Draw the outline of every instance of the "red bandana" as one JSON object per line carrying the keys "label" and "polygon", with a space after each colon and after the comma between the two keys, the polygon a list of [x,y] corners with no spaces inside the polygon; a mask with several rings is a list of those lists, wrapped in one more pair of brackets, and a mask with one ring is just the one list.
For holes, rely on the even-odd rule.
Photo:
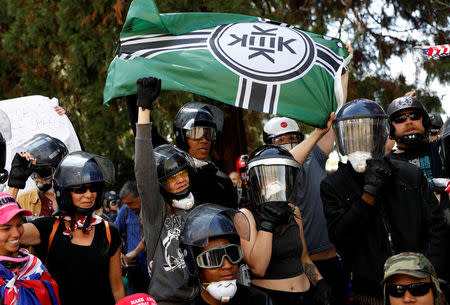
{"label": "red bandana", "polygon": [[[77,229],[82,229],[84,226],[87,216],[83,216],[83,217],[78,219],[75,223],[74,227],[69,226],[63,233],[64,235],[68,235],[72,237],[72,233]],[[104,221],[104,219],[94,213],[92,213],[92,217],[90,221],[90,223],[86,230],[87,230],[87,232],[91,231],[94,226]],[[63,219],[69,222],[71,222],[72,218],[68,215],[64,215],[66,216],[62,216]]]}

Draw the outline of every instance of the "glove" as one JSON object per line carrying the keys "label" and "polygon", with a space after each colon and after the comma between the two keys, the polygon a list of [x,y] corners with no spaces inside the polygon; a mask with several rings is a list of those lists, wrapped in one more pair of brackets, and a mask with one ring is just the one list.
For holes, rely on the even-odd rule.
{"label": "glove", "polygon": [[31,174],[33,173],[34,169],[34,165],[24,157],[21,157],[17,152],[11,164],[11,168],[9,176],[8,185],[10,187],[21,189],[25,188],[26,181]]}
{"label": "glove", "polygon": [[280,224],[286,224],[290,222],[293,216],[294,208],[286,204],[277,202],[275,203],[268,203],[264,204],[260,210],[261,221],[258,227],[258,230],[262,230],[264,231],[273,233],[276,226]]}
{"label": "glove", "polygon": [[151,77],[141,78],[137,80],[137,106],[146,109],[152,109],[152,104],[159,94],[161,90],[161,80],[157,78]]}
{"label": "glove", "polygon": [[327,305],[332,304],[332,299],[331,288],[328,284],[324,279],[320,279],[316,284],[313,296],[313,300],[312,304],[317,305]]}
{"label": "glove", "polygon": [[366,161],[367,166],[365,171],[364,180],[364,191],[375,196],[377,193],[384,184],[386,179],[391,175],[391,170],[387,162],[383,159],[370,159]]}

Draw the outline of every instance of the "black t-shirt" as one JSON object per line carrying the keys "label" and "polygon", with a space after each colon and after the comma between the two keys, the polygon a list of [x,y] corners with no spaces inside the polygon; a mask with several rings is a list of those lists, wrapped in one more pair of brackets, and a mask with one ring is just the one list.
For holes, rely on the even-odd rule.
{"label": "black t-shirt", "polygon": [[115,304],[114,298],[111,289],[109,277],[109,260],[116,252],[120,245],[120,237],[118,229],[110,222],[111,244],[108,243],[105,226],[103,222],[95,226],[95,234],[92,242],[90,246],[83,246],[72,244],[69,236],[63,235],[65,228],[64,221],[61,221],[54,236],[47,259],[48,242],[56,217],[42,217],[32,222],[40,232],[41,244],[35,248],[39,257],[45,262],[49,272],[58,284],[60,297],[61,305],[98,304]]}

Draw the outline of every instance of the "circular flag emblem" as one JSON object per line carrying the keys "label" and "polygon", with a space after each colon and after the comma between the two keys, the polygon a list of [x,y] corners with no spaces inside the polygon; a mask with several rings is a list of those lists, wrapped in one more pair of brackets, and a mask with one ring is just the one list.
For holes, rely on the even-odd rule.
{"label": "circular flag emblem", "polygon": [[287,127],[287,123],[285,122],[283,122],[279,125],[283,128],[286,128]]}
{"label": "circular flag emblem", "polygon": [[315,44],[308,34],[303,33],[299,30],[268,23],[240,23],[217,26],[208,39],[207,45],[209,50],[218,61],[238,75],[262,82],[279,83],[286,83],[301,77],[309,71],[314,66],[316,55],[316,51]]}

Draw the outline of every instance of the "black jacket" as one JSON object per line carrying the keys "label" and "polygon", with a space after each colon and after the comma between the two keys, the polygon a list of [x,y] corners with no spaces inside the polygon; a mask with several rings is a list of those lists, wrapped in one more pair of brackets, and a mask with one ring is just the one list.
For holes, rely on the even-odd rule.
{"label": "black jacket", "polygon": [[364,176],[355,172],[350,164],[340,163],[337,171],[322,181],[321,188],[321,194],[328,227],[330,240],[336,245],[338,252],[342,255],[345,271],[350,274],[354,291],[373,296],[382,297],[380,283],[383,277],[383,266],[386,259],[393,254],[407,251],[420,252],[426,255],[438,270],[445,257],[445,253],[440,253],[440,245],[444,232],[444,219],[436,198],[429,188],[426,179],[418,167],[403,161],[391,160],[392,175],[380,191],[375,204],[371,206],[361,199],[363,192]]}
{"label": "black jacket", "polygon": [[232,183],[231,179],[217,168],[212,162],[203,162],[205,163],[202,167],[197,167],[191,178],[190,185],[191,183],[191,191],[194,196],[196,204],[209,203],[214,203],[225,207],[234,208],[238,208],[237,195],[236,190]]}

